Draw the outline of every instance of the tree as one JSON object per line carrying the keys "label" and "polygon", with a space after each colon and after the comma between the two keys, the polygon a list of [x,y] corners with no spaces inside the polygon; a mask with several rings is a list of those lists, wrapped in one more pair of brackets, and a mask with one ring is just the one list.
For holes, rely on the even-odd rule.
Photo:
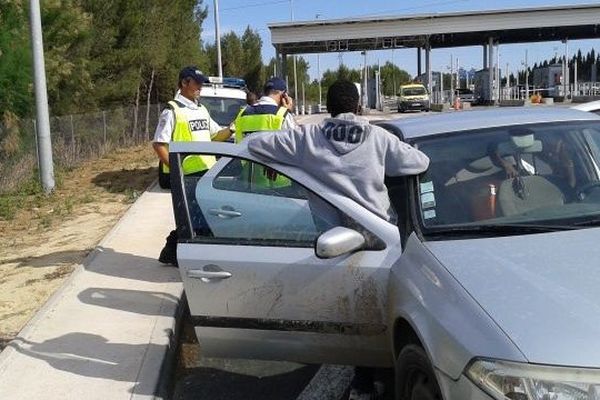
{"label": "tree", "polygon": [[387,61],[381,68],[382,93],[385,95],[395,95],[398,91],[398,87],[403,84],[411,82],[411,77],[409,73],[401,69],[389,61]]}
{"label": "tree", "polygon": [[32,72],[31,61],[31,54],[26,9],[18,2],[3,2],[0,14],[0,117],[6,113],[13,113],[20,117],[28,116],[32,112],[33,106],[31,79]]}
{"label": "tree", "polygon": [[243,64],[246,72],[243,76],[249,89],[255,93],[260,92],[262,87],[263,71],[264,66],[263,66],[261,54],[262,50],[262,40],[257,32],[252,30],[248,25],[243,35],[241,41],[243,53]]}

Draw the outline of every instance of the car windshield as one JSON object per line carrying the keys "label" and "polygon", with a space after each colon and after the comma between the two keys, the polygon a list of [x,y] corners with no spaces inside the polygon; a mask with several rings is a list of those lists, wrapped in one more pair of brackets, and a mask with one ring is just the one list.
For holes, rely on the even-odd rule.
{"label": "car windshield", "polygon": [[431,158],[429,170],[419,177],[419,189],[418,203],[421,224],[425,232],[453,232],[494,227],[512,228],[538,227],[571,229],[575,227],[600,225],[600,121],[578,121],[514,126],[439,135],[418,140],[415,144]]}
{"label": "car windshield", "polygon": [[409,88],[406,88],[402,89],[402,95],[405,96],[410,96],[425,95],[426,93],[425,88],[421,87],[413,87]]}
{"label": "car windshield", "polygon": [[201,97],[200,101],[208,110],[212,119],[220,125],[225,126],[229,125],[234,120],[241,108],[246,105],[245,99],[218,97]]}

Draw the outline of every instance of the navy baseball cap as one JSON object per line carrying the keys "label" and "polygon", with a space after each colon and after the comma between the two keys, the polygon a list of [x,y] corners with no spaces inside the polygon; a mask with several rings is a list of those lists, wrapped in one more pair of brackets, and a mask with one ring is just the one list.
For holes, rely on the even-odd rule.
{"label": "navy baseball cap", "polygon": [[265,83],[264,90],[265,93],[272,90],[285,91],[287,91],[287,86],[286,82],[282,79],[278,77],[272,77]]}
{"label": "navy baseball cap", "polygon": [[195,80],[197,83],[202,84],[209,82],[209,81],[196,66],[187,66],[180,71],[179,76],[179,82],[180,82],[184,79],[189,77]]}

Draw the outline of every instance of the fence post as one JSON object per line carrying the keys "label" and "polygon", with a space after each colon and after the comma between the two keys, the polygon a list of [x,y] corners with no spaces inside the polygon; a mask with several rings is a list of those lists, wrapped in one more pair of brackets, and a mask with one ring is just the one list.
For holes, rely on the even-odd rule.
{"label": "fence post", "polygon": [[75,155],[75,148],[74,129],[74,125],[73,116],[71,113],[70,117],[71,131],[71,142],[73,154],[73,158]]}
{"label": "fence post", "polygon": [[107,134],[106,117],[106,112],[104,111],[102,111],[103,121],[103,137],[105,147],[107,143]]}
{"label": "fence post", "polygon": [[35,139],[36,147],[36,157],[38,168],[39,171],[41,169],[39,153],[38,141],[37,128],[37,121],[36,119],[32,119],[33,133]]}

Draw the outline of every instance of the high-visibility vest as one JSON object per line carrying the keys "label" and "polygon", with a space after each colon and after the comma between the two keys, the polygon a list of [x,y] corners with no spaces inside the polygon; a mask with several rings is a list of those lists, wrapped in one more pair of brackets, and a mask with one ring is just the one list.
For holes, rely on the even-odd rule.
{"label": "high-visibility vest", "polygon": [[272,131],[282,129],[285,118],[289,111],[287,108],[269,104],[261,105],[247,106],[241,110],[235,120],[235,142],[238,143],[242,141],[245,136],[251,133],[261,131]]}
{"label": "high-visibility vest", "polygon": [[[237,143],[241,142],[245,136],[255,132],[281,130],[286,116],[289,111],[287,108],[269,104],[265,105],[258,105],[248,106],[241,110],[236,118],[235,123],[236,134],[235,141]],[[248,164],[244,162],[244,172],[247,177],[251,177],[252,183],[263,188],[276,188],[287,187],[291,185],[291,181],[286,177],[282,176],[278,176],[273,180],[269,179],[264,168],[254,163]]]}
{"label": "high-visibility vest", "polygon": [[[202,104],[199,109],[192,109],[176,101],[168,101],[168,107],[174,112],[174,129],[171,137],[171,141],[189,142],[194,141],[211,141],[209,126],[210,118],[207,110],[202,110]],[[182,168],[184,175],[188,175],[206,170],[213,166],[216,162],[215,156],[205,156],[193,155],[184,157],[182,164]],[[163,172],[169,173],[169,168],[163,164]]]}

